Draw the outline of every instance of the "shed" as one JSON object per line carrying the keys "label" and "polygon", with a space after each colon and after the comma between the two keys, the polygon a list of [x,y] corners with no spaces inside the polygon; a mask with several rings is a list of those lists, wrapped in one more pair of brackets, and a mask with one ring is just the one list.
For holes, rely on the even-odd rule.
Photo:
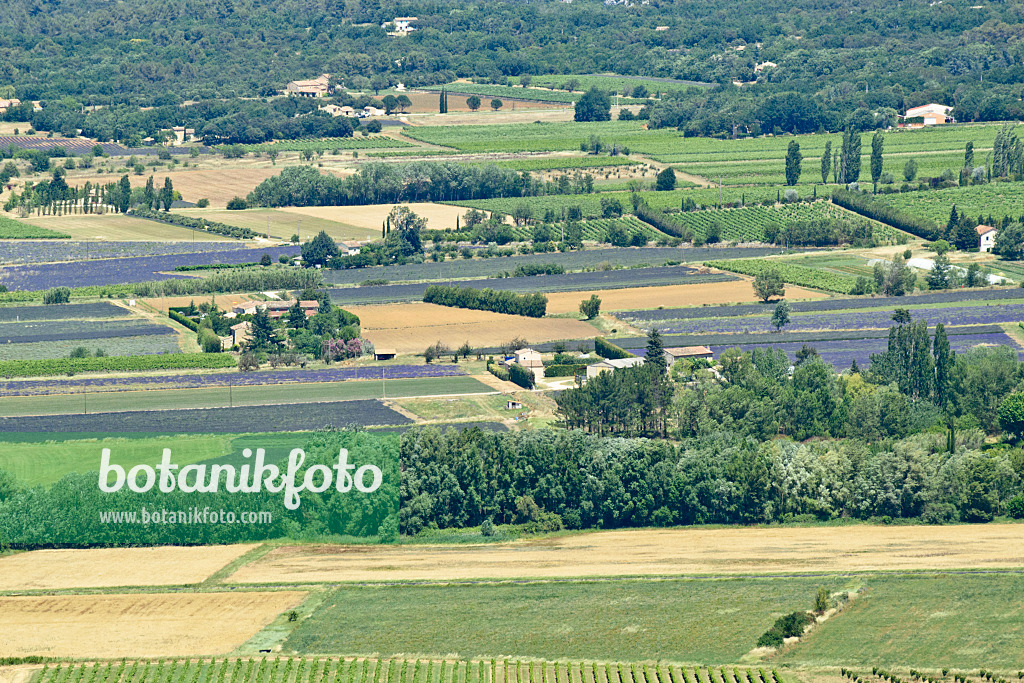
{"label": "shed", "polygon": [[375,348],[374,353],[374,360],[390,360],[395,358],[397,354],[397,350],[390,348]]}
{"label": "shed", "polygon": [[640,357],[631,357],[620,359],[606,359],[587,366],[587,371],[586,375],[588,379],[595,377],[603,372],[638,366],[644,363],[644,358]]}
{"label": "shed", "polygon": [[506,410],[520,410],[523,408],[523,404],[519,401],[509,399],[506,404]]}

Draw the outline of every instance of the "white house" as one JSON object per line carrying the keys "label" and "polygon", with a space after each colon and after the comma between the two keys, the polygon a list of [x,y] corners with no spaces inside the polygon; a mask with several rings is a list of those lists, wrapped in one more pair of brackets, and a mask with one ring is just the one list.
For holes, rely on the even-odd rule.
{"label": "white house", "polygon": [[339,241],[339,251],[344,255],[357,255],[360,253],[363,242],[353,241]]}
{"label": "white house", "polygon": [[533,369],[543,367],[540,352],[530,348],[525,348],[514,351],[515,362],[523,367]]}
{"label": "white house", "polygon": [[918,119],[923,119],[923,122],[915,122],[907,124],[909,126],[922,126],[942,124],[952,122],[952,117],[949,115],[953,108],[940,104],[933,103],[908,109],[907,110],[903,120]]}
{"label": "white house", "polygon": [[587,366],[587,380],[597,376],[603,372],[612,371],[619,369],[633,367],[643,364],[645,358],[639,357],[632,357],[620,359],[606,359]]}
{"label": "white house", "polygon": [[[386,35],[398,37],[407,36],[411,31],[415,31],[417,28],[411,25],[418,20],[417,17],[396,17],[390,24],[393,28],[393,30],[388,31]],[[381,26],[386,30],[390,25],[386,23]]]}
{"label": "white house", "polygon": [[979,252],[991,252],[994,247],[995,238],[998,233],[997,229],[991,226],[984,225],[980,225],[975,228],[979,236]]}
{"label": "white house", "polygon": [[755,73],[759,73],[766,69],[771,68],[776,68],[778,65],[775,63],[770,61],[766,61],[755,65],[754,70]]}

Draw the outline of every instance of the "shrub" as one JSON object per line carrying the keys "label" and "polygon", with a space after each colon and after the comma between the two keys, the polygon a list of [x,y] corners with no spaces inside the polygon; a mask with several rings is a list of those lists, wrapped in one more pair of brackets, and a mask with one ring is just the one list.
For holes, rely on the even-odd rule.
{"label": "shrub", "polygon": [[783,644],[785,638],[801,636],[806,626],[814,622],[814,617],[811,613],[797,611],[779,618],[770,629],[761,636],[757,643],[757,647],[777,647]]}
{"label": "shrub", "polygon": [[1006,507],[1006,511],[1009,516],[1014,519],[1024,519],[1024,494],[1019,494],[1009,501]]}
{"label": "shrub", "polygon": [[71,295],[71,291],[70,288],[61,286],[47,290],[43,295],[43,304],[62,304],[69,303]]}
{"label": "shrub", "polygon": [[198,332],[199,328],[198,324],[194,321],[187,317],[177,311],[169,310],[168,314],[169,318],[181,324],[191,330],[191,331]]}
{"label": "shrub", "polygon": [[572,377],[586,372],[587,364],[553,364],[545,367],[544,373],[545,377],[551,378],[558,377]]}
{"label": "shrub", "polygon": [[607,359],[619,359],[632,357],[632,354],[618,346],[609,342],[602,337],[596,337],[594,341],[595,347],[595,352],[600,356]]}
{"label": "shrub", "polygon": [[248,208],[246,200],[240,197],[236,196],[230,200],[227,204],[226,208],[229,210],[243,210]]}
{"label": "shrub", "polygon": [[209,328],[201,328],[198,337],[198,342],[204,353],[217,353],[222,351],[222,344],[219,336]]}
{"label": "shrub", "polygon": [[205,208],[209,207],[210,203],[209,199],[205,198],[202,198],[197,201],[197,207],[200,208]]}
{"label": "shrub", "polygon": [[509,368],[509,380],[518,385],[526,389],[532,389],[535,385],[535,379],[532,371],[514,362]]}

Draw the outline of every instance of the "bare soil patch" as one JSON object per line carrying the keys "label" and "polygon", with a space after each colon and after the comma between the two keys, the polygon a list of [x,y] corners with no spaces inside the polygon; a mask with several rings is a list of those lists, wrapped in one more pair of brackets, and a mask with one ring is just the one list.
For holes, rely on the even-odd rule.
{"label": "bare soil patch", "polygon": [[0,656],[113,657],[151,657],[224,654],[238,647],[283,611],[298,605],[307,594],[297,591],[227,593],[37,596],[1,597],[0,604],[4,617],[0,622]]}
{"label": "bare soil patch", "polygon": [[1021,567],[1020,547],[1024,540],[1024,524],[991,524],[985,525],[881,527],[867,525],[844,527],[692,529],[607,531],[489,545],[461,546],[292,546],[278,548],[256,562],[241,568],[228,580],[241,583],[282,582],[449,580],[460,579],[713,574],[822,571],[820,572],[989,568]]}
{"label": "bare soil patch", "polygon": [[298,234],[301,241],[306,241],[319,232],[324,231],[336,240],[362,240],[380,238],[379,228],[372,231],[292,211],[268,209],[233,210],[183,209],[175,212],[195,218],[202,218],[265,233],[276,239],[289,240],[293,234]]}
{"label": "bare soil patch", "polygon": [[[388,215],[396,204],[324,207],[288,207],[280,209],[282,211],[334,222],[350,228],[357,228],[368,231],[362,238],[376,239],[380,237],[382,227]],[[461,207],[430,203],[404,203],[399,206],[406,206],[419,216],[426,218],[430,229],[455,229],[456,219],[466,213],[465,207]]]}
{"label": "bare soil patch", "polygon": [[[439,106],[439,93],[433,92],[404,92],[413,104],[408,108],[408,113],[437,113]],[[534,102],[515,102],[508,100],[502,100],[503,106],[499,111],[503,113],[531,109],[550,109],[554,106],[550,103]],[[448,107],[450,112],[472,112],[466,101],[469,96],[448,93]],[[490,102],[493,98],[481,96],[481,109],[491,111]]]}
{"label": "bare soil patch", "polygon": [[456,349],[466,340],[474,347],[494,347],[518,337],[534,343],[565,339],[578,339],[596,336],[598,332],[594,327],[578,320],[554,318],[532,318],[481,311],[445,307],[427,303],[409,303],[361,306],[350,306],[345,308],[360,317],[363,335],[380,348],[394,348],[400,353],[420,353],[428,346],[439,340]]}
{"label": "bare soil patch", "polygon": [[[697,306],[707,304],[722,304],[758,301],[750,280],[741,280],[719,283],[661,286],[557,293],[548,293],[548,313],[553,314],[577,312],[580,302],[595,294],[601,298],[603,311],[646,309],[662,306],[669,307]],[[827,298],[827,294],[787,285],[786,296],[787,300]]]}
{"label": "bare soil patch", "polygon": [[0,559],[0,591],[191,584],[199,583],[255,546],[239,544],[188,548],[178,547],[40,550],[16,554]]}

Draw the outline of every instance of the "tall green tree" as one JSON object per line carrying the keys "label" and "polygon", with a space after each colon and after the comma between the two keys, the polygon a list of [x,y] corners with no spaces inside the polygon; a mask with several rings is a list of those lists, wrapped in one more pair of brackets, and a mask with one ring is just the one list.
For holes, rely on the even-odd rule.
{"label": "tall green tree", "polygon": [[593,86],[576,102],[574,110],[574,119],[578,122],[609,121],[611,117],[610,113],[611,101],[607,94]]}
{"label": "tall green tree", "polygon": [[785,288],[781,272],[776,266],[769,266],[756,275],[752,286],[757,297],[766,302],[771,298],[777,296],[781,297],[785,295]]}
{"label": "tall green tree", "polygon": [[844,133],[841,154],[841,168],[842,182],[846,184],[857,182],[859,180],[861,168],[861,136],[860,132],[848,128]]}
{"label": "tall green tree", "polygon": [[934,389],[933,393],[934,403],[944,409],[948,403],[948,392],[951,373],[955,362],[954,354],[951,350],[945,330],[944,324],[940,322],[936,325],[932,347],[935,370]]}
{"label": "tall green tree", "polygon": [[116,209],[121,213],[125,213],[130,208],[131,202],[131,184],[128,175],[123,175],[119,181],[115,198],[116,200]]}
{"label": "tall green tree", "polygon": [[654,328],[649,333],[646,347],[645,360],[645,364],[660,368],[662,373],[666,372],[667,368],[667,362],[664,351],[664,346],[661,335],[658,329]]}
{"label": "tall green tree", "polygon": [[881,131],[876,131],[872,139],[872,148],[870,160],[870,171],[875,193],[877,191],[877,186],[882,174],[883,168],[884,137]]}
{"label": "tall green tree", "polygon": [[831,171],[832,161],[832,144],[831,140],[826,140],[825,147],[821,159],[820,169],[822,184],[827,184],[829,175]]}
{"label": "tall green tree", "polygon": [[169,212],[174,199],[174,194],[173,185],[170,177],[165,177],[164,184],[160,192],[159,200],[162,205],[165,212]]}
{"label": "tall green tree", "polygon": [[952,267],[946,254],[938,254],[933,261],[933,265],[927,276],[927,281],[930,289],[935,290],[940,290],[949,289],[951,282],[951,275]]}
{"label": "tall green tree", "polygon": [[144,190],[143,199],[145,208],[152,210],[156,205],[158,209],[157,198],[153,176],[151,175],[147,180]]}
{"label": "tall green tree", "polygon": [[798,142],[794,140],[789,142],[787,154],[785,160],[785,172],[787,185],[793,186],[798,183],[801,173],[802,156],[800,152],[800,147]]}
{"label": "tall green tree", "polygon": [[974,145],[973,141],[968,141],[965,145],[964,164],[964,168],[969,169],[973,169],[974,165]]}
{"label": "tall green tree", "polygon": [[784,300],[778,303],[773,311],[771,319],[771,324],[775,327],[776,331],[780,331],[782,327],[789,323],[790,319],[790,313],[791,309],[790,304]]}

